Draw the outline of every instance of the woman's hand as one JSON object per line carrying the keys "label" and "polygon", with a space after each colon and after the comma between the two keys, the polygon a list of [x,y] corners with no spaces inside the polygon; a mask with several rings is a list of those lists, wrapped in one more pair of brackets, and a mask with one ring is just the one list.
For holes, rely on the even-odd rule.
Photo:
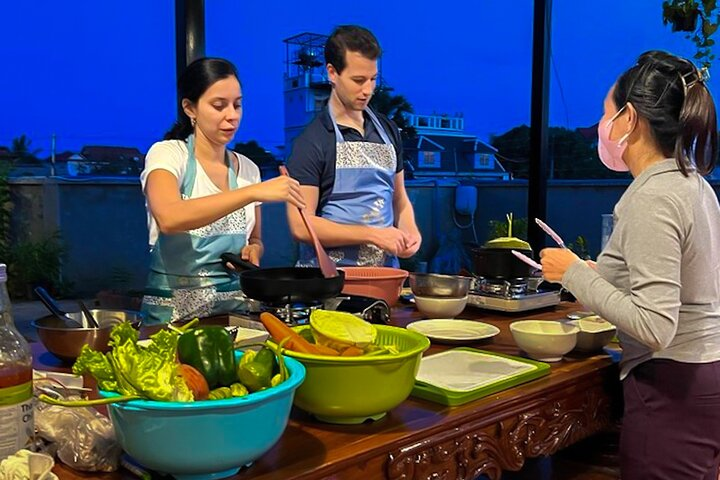
{"label": "woman's hand", "polygon": [[288,202],[300,208],[305,208],[305,203],[302,196],[299,182],[291,177],[281,175],[277,177],[252,186],[255,199],[262,202]]}
{"label": "woman's hand", "polygon": [[545,248],[540,253],[542,268],[543,278],[548,281],[556,283],[560,283],[564,274],[571,265],[576,262],[581,260],[578,256],[569,249],[557,248]]}
{"label": "woman's hand", "polygon": [[259,244],[254,243],[245,246],[241,251],[241,258],[244,260],[254,264],[254,265],[259,266],[261,257],[263,252],[263,247]]}

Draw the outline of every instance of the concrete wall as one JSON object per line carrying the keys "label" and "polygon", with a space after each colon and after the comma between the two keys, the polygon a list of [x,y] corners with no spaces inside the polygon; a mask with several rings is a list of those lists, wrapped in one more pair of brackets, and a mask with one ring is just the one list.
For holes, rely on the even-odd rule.
{"label": "concrete wall", "polygon": [[[40,237],[59,230],[68,248],[68,254],[63,267],[63,278],[73,283],[76,295],[91,295],[100,290],[111,288],[142,289],[148,261],[146,217],[143,197],[137,179],[100,179],[72,181],[55,178],[28,178],[11,179],[11,189],[14,206],[13,217],[13,236],[19,240]],[[580,181],[551,181],[549,185],[547,222],[569,243],[581,234],[587,238],[591,255],[599,253],[601,214],[610,212],[629,183],[621,181],[588,182]],[[444,240],[446,248],[476,242],[471,228],[460,229],[455,224],[468,225],[470,218],[455,215],[454,208],[456,182],[450,181],[408,182],[408,190],[424,240],[422,247],[414,260],[406,264],[412,268],[418,260],[432,264]],[[504,219],[506,213],[513,212],[516,217],[526,217],[527,182],[514,181],[503,183],[477,183],[478,198],[475,222],[478,243],[483,243],[488,239],[489,221]],[[283,205],[265,204],[263,208],[263,233],[266,249],[263,267],[292,265],[296,257],[296,247],[290,237]]]}

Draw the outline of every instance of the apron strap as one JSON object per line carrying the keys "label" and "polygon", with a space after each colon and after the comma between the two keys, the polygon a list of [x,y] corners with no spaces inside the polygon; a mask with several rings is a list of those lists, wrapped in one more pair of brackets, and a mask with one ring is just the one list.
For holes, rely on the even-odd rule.
{"label": "apron strap", "polygon": [[[188,154],[186,171],[181,184],[180,193],[186,198],[191,198],[197,173],[197,161],[194,152],[194,134],[191,134],[186,140]],[[233,153],[226,149],[225,154],[225,161],[228,168],[228,183],[230,191],[238,188],[238,184],[237,180],[238,172],[235,168],[235,163],[232,157]]]}
{"label": "apron strap", "polygon": [[[367,106],[363,111],[367,113],[382,139],[385,145],[393,145],[384,127],[383,127],[375,113]],[[336,143],[344,143],[345,141],[339,129],[331,104],[328,101],[328,111],[335,131]]]}
{"label": "apron strap", "polygon": [[191,198],[192,196],[197,169],[194,151],[194,134],[190,134],[186,140],[186,144],[188,152],[186,167],[186,171],[183,177],[180,189],[181,195],[185,198]]}

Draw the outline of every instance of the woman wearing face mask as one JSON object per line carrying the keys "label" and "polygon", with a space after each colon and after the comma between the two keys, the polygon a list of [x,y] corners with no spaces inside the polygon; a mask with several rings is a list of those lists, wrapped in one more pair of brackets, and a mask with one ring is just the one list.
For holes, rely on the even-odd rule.
{"label": "woman wearing face mask", "polygon": [[717,479],[720,448],[720,209],[715,192],[702,176],[712,171],[717,157],[717,130],[715,105],[705,83],[706,75],[687,60],[657,50],[640,55],[637,64],[621,75],[608,93],[598,130],[600,159],[610,170],[631,172],[634,180],[614,208],[614,229],[607,245],[600,255],[595,269],[566,249],[548,248],[540,252],[544,278],[562,284],[583,304],[617,326],[623,350],[620,366],[624,395],[624,413],[620,444],[622,480],[647,479]]}
{"label": "woman wearing face mask", "polygon": [[227,145],[234,137],[242,116],[242,90],[235,67],[224,59],[204,58],[192,62],[179,79],[178,86],[183,114],[161,142],[155,143],[147,153],[141,183],[147,202],[151,260],[149,276],[142,308],[146,323],[163,323],[230,312],[242,307],[238,280],[226,274],[219,256],[225,252],[238,253],[246,260],[258,265],[263,252],[260,203],[286,201],[303,208],[298,181],[283,176],[261,183],[259,169],[251,160],[227,149]]}

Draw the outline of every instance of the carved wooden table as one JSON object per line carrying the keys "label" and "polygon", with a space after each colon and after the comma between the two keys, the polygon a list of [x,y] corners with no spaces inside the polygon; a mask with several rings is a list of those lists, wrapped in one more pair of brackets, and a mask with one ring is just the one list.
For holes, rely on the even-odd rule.
{"label": "carved wooden table", "polygon": [[[249,468],[240,472],[234,479],[272,480],[286,479],[401,480],[436,478],[449,479],[472,479],[484,473],[494,480],[499,479],[503,470],[520,470],[526,458],[548,455],[610,426],[621,399],[617,368],[606,355],[584,356],[571,355],[552,365],[550,375],[458,407],[448,407],[411,397],[381,420],[374,423],[352,426],[323,424],[295,408],[285,432],[278,443]],[[475,343],[473,347],[514,355],[522,355],[514,343],[508,327],[511,322],[523,318],[551,319],[562,317],[578,305],[562,304],[553,310],[523,314],[501,315],[469,308],[460,317],[492,323],[502,330],[493,340]],[[400,308],[393,311],[393,324],[404,325],[418,317],[414,309]],[[63,479],[76,479],[89,477],[58,464],[54,471]],[[99,476],[105,479],[133,478],[123,471]],[[433,345],[427,353],[437,352],[447,347]]]}

